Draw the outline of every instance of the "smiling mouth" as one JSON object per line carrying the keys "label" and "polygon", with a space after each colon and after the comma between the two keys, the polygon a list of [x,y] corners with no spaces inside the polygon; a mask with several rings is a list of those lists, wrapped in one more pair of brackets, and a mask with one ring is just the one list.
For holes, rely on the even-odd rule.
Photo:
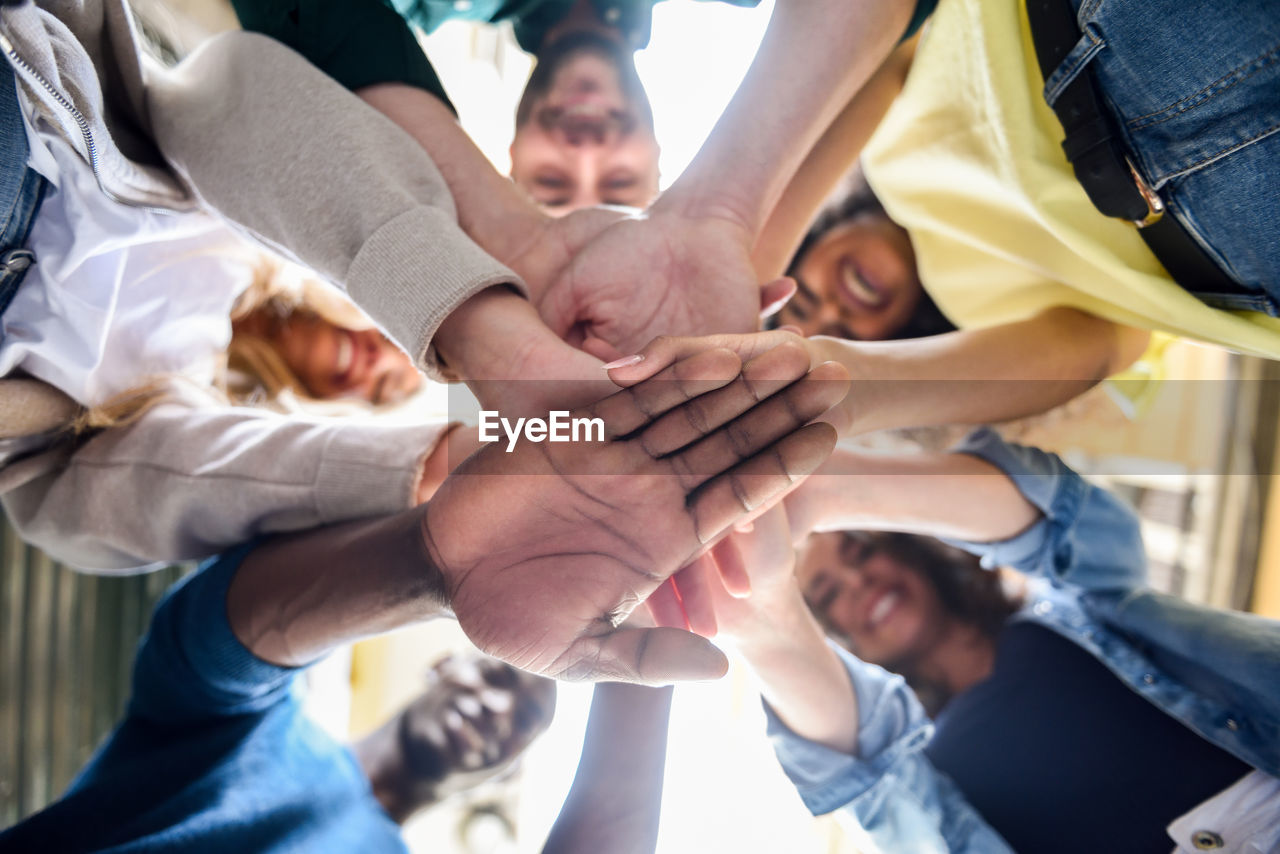
{"label": "smiling mouth", "polygon": [[355,343],[351,334],[345,331],[338,338],[335,372],[337,376],[345,380],[348,376],[354,363],[355,349]]}
{"label": "smiling mouth", "polygon": [[895,590],[888,590],[882,594],[872,607],[868,615],[867,621],[869,628],[878,628],[890,615],[896,608],[901,598],[899,592]]}
{"label": "smiling mouth", "polygon": [[887,306],[890,301],[890,295],[865,278],[853,261],[845,258],[840,261],[838,279],[841,289],[854,304],[868,310],[878,310]]}

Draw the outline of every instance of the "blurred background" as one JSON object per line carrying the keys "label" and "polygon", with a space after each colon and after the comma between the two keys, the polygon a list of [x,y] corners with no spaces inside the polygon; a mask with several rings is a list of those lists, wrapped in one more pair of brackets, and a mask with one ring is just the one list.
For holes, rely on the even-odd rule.
{"label": "blurred background", "polygon": [[[1280,617],[1280,480],[1275,475],[1280,382],[1276,364],[1163,338],[1137,369],[1056,412],[1004,428],[1009,436],[1059,452],[1075,467],[1125,494],[1142,516],[1155,586],[1197,601]],[[157,596],[188,567],[121,579],[78,575],[21,543],[5,522],[0,544],[0,823],[9,824],[56,798],[116,719],[126,695],[132,651]],[[659,851],[669,852],[732,851],[830,854],[871,850],[855,830],[810,817],[781,773],[763,736],[763,715],[750,677],[736,664],[727,679],[677,688],[672,716]],[[772,2],[751,10],[674,0],[655,7],[652,43],[636,60],[653,103],[661,158],[662,187],[669,186],[694,155],[745,71],[767,24]],[[512,776],[445,803],[410,823],[406,834],[414,850],[459,854],[538,851],[574,774],[591,694],[591,686],[561,685],[555,721]],[[439,621],[354,646],[316,669],[307,700],[314,715],[338,736],[359,736],[379,724],[420,691],[430,663],[469,644],[453,622]],[[506,28],[454,22],[422,40],[469,132],[501,172],[506,172],[516,102],[532,64]],[[134,0],[144,34],[159,58],[172,61],[236,21],[223,0]],[[458,417],[455,393],[436,386],[394,415],[400,418]],[[943,443],[959,435],[937,430],[929,434],[873,438],[870,444]]]}

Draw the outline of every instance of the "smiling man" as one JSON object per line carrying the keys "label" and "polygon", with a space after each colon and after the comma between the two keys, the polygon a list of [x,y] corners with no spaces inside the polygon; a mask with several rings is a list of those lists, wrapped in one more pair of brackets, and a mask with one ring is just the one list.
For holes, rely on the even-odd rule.
{"label": "smiling man", "polygon": [[[377,84],[402,83],[422,89],[449,105],[448,97],[406,22],[430,33],[449,19],[512,23],[519,45],[537,59],[519,106],[511,152],[511,178],[553,215],[602,204],[644,207],[658,195],[658,148],[649,101],[634,66],[633,53],[649,44],[653,0],[477,0],[471,3],[418,0],[232,0],[243,28],[261,32],[289,45],[353,91]],[[756,6],[760,0],[719,0],[739,6]]]}
{"label": "smiling man", "polygon": [[631,51],[610,34],[596,30],[576,30],[556,40],[539,58],[518,106],[515,135],[510,149],[513,180],[547,211],[556,214],[601,204],[644,207],[657,195],[659,146],[654,133],[653,117],[648,98],[636,73]]}

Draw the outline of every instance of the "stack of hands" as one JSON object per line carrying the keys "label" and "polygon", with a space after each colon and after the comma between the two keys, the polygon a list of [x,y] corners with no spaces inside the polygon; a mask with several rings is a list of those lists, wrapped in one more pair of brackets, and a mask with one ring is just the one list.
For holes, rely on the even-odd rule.
{"label": "stack of hands", "polygon": [[[542,221],[527,244],[504,259],[526,282],[528,300],[513,289],[489,288],[450,314],[434,340],[445,369],[471,386],[483,408],[518,417],[577,407],[572,417],[603,417],[608,435],[603,443],[489,445],[459,464],[431,501],[422,524],[427,550],[444,577],[449,604],[472,640],[485,652],[534,672],[570,679],[660,682],[721,676],[726,666],[722,653],[698,636],[715,634],[717,609],[752,589],[741,554],[747,543],[765,539],[764,533],[728,535],[775,504],[831,453],[838,432],[818,419],[836,422],[849,385],[847,370],[822,358],[813,342],[787,331],[756,333],[762,313],[785,302],[796,286],[786,278],[758,285],[751,257],[753,230],[729,217],[689,216],[662,200],[642,215],[593,208]],[[657,628],[621,623],[646,599]],[[768,531],[780,526],[781,509],[768,515]],[[693,337],[712,328],[724,334]],[[490,524],[467,525],[478,516]]]}

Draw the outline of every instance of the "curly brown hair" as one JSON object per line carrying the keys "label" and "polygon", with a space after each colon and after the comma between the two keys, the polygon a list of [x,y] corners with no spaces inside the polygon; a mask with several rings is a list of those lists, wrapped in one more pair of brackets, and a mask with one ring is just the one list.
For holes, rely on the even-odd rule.
{"label": "curly brown hair", "polygon": [[[937,592],[940,604],[957,620],[976,627],[981,634],[994,642],[1009,617],[1018,610],[1019,603],[1006,593],[999,573],[984,569],[976,556],[933,538],[897,532],[844,531],[840,536],[859,540],[860,563],[876,553],[885,554],[903,567],[921,576]],[[885,668],[903,676],[931,715],[935,714],[951,699],[951,692],[944,686],[924,676],[913,659],[880,663]],[[849,641],[820,609],[813,608],[816,619],[828,634],[856,654]]]}

